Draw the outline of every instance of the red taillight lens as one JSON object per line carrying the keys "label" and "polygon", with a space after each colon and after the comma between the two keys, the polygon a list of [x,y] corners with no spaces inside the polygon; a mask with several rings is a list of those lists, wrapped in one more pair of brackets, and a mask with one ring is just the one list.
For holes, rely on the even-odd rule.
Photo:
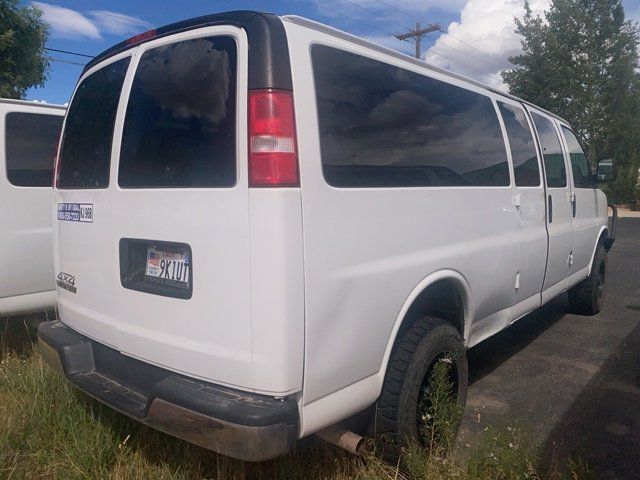
{"label": "red taillight lens", "polygon": [[293,100],[291,92],[270,90],[254,90],[249,92],[249,110],[248,114],[249,140],[249,185],[255,187],[275,187],[298,186],[299,182]]}

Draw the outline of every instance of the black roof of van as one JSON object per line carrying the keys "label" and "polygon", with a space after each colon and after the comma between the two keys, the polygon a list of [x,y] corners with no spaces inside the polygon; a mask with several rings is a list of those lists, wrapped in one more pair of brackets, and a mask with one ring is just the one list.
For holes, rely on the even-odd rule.
{"label": "black roof of van", "polygon": [[137,35],[115,45],[104,51],[95,57],[84,67],[83,74],[98,63],[121,52],[151,40],[180,32],[208,26],[225,25],[232,25],[245,30],[251,46],[249,50],[249,76],[248,81],[249,89],[257,89],[270,88],[286,90],[292,90],[291,72],[286,35],[280,18],[273,14],[250,11],[234,11],[202,16],[177,22]]}

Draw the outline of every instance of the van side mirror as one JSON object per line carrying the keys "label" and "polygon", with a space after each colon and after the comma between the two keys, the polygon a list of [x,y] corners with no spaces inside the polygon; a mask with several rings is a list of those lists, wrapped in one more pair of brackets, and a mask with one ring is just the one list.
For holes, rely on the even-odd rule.
{"label": "van side mirror", "polygon": [[598,160],[596,175],[597,182],[604,183],[611,181],[615,179],[615,171],[612,159],[604,159],[599,161]]}

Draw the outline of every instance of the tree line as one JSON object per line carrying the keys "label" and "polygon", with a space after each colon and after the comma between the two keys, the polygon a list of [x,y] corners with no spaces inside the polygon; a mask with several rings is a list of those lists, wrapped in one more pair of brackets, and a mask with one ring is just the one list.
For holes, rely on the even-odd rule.
{"label": "tree line", "polygon": [[592,163],[605,159],[613,159],[617,175],[616,180],[604,186],[612,202],[637,205],[640,200],[638,185],[638,170],[640,166],[640,82],[638,50],[639,36],[638,25],[626,19],[621,0],[553,0],[550,9],[541,17],[533,16],[529,4],[525,1],[525,14],[522,20],[516,19],[516,32],[522,37],[522,53],[510,59],[514,67],[501,73],[511,93],[553,112],[569,121],[580,138]]}

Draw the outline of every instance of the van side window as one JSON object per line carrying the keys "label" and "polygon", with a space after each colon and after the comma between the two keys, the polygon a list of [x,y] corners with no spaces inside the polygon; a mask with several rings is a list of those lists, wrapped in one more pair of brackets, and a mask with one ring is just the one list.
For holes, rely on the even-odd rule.
{"label": "van side window", "polygon": [[234,185],[236,180],[236,42],[228,35],[182,41],[149,50],[142,55],[133,83],[125,117],[118,180],[120,186],[132,188],[177,187],[229,187]]}
{"label": "van side window", "polygon": [[543,152],[546,179],[548,188],[563,188],[567,186],[566,168],[560,142],[553,122],[543,116],[533,113],[532,115],[541,145]]}
{"label": "van side window", "polygon": [[129,56],[101,68],[84,79],[77,89],[68,111],[62,144],[58,187],[62,188],[81,189],[106,188],[109,184],[109,169],[115,117],[125,75],[130,61]]}
{"label": "van side window", "polygon": [[25,187],[52,187],[52,172],[64,116],[18,112],[11,112],[6,115],[5,123],[6,123],[5,133],[7,178],[12,185]]}
{"label": "van side window", "polygon": [[513,161],[516,185],[520,187],[535,187],[540,186],[540,174],[536,148],[530,127],[528,123],[524,109],[520,107],[498,102],[499,108],[503,118],[508,137]]}
{"label": "van side window", "polygon": [[416,73],[362,56],[322,45],[313,45],[311,52],[316,90],[323,173],[328,184],[339,187],[493,186],[508,186],[510,182],[507,154],[496,111],[491,100],[483,95]]}
{"label": "van side window", "polygon": [[587,158],[575,134],[569,129],[563,126],[562,130],[567,143],[573,176],[574,186],[577,188],[594,188],[594,184],[592,176],[592,172]]}

